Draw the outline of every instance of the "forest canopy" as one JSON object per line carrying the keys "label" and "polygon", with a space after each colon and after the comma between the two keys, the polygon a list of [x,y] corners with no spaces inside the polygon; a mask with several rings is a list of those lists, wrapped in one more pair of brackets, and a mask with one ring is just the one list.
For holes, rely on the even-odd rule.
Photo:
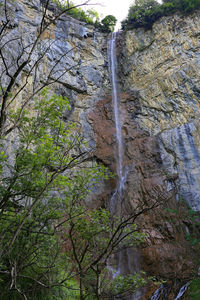
{"label": "forest canopy", "polygon": [[136,0],[133,5],[130,6],[126,19],[122,21],[122,29],[127,29],[127,30],[135,28],[140,28],[142,27],[146,29],[151,29],[154,22],[161,18],[161,17],[171,15],[178,12],[184,15],[190,14],[196,10],[200,9],[200,0],[163,0],[161,4],[154,0]]}

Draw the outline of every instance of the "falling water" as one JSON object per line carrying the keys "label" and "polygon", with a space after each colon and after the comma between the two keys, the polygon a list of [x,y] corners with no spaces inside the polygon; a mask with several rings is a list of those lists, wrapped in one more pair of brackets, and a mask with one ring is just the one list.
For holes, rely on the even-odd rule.
{"label": "falling water", "polygon": [[120,202],[122,197],[122,192],[125,184],[128,172],[128,170],[124,169],[123,166],[123,157],[124,153],[122,137],[122,120],[119,111],[119,106],[118,85],[118,81],[116,69],[117,69],[116,48],[115,46],[117,33],[113,33],[110,41],[109,42],[109,56],[110,70],[112,82],[112,96],[113,104],[114,116],[116,131],[116,140],[117,144],[116,157],[117,172],[118,180],[117,188],[111,200],[110,206],[112,212],[116,212],[117,204],[117,202],[116,204],[117,198]]}
{"label": "falling water", "polygon": [[[113,215],[117,215],[121,214],[121,206],[123,198],[123,191],[127,178],[128,174],[130,170],[128,167],[124,167],[124,151],[122,135],[122,117],[120,113],[119,100],[118,85],[117,70],[116,43],[117,33],[113,33],[108,46],[109,54],[108,52],[110,70],[112,85],[112,96],[114,116],[116,132],[116,169],[118,178],[117,179],[117,187],[110,201],[110,210]],[[129,252],[129,248],[124,251],[119,251],[117,261],[118,259],[118,264],[116,272],[110,267],[111,272],[113,270],[112,274],[113,278],[121,274],[126,274],[125,269],[130,269],[129,272],[134,267],[135,271],[139,271],[138,260],[138,255],[133,255],[133,250],[131,254]],[[134,295],[130,295],[126,300],[139,300],[141,297],[141,292],[139,289]],[[131,267],[129,268],[129,257],[135,257],[137,261],[130,264]],[[124,261],[124,257],[128,256],[126,260],[127,265],[125,268]]]}
{"label": "falling water", "polygon": [[189,286],[190,282],[187,282],[184,286],[180,287],[182,288],[180,289],[178,294],[176,298],[175,299],[175,300],[179,300],[187,290],[188,286]]}
{"label": "falling water", "polygon": [[160,297],[162,293],[163,287],[163,285],[162,285],[158,288],[160,289],[157,289],[151,298],[151,300],[159,300]]}
{"label": "falling water", "polygon": [[163,300],[168,298],[167,297],[168,292],[166,286],[165,288],[163,284],[158,288],[160,289],[157,289],[151,298],[151,300],[157,300],[161,299],[161,297],[160,299],[161,295]]}
{"label": "falling water", "polygon": [[117,161],[117,172],[119,183],[120,186],[118,188],[120,192],[121,188],[121,181],[123,177],[123,146],[122,139],[121,126],[121,122],[119,114],[119,107],[118,98],[119,100],[118,94],[117,77],[116,70],[117,66],[116,53],[116,49],[115,45],[116,41],[116,34],[118,33],[113,33],[110,42],[110,66],[112,82],[112,95],[114,112],[115,124],[116,129],[117,149],[117,153],[116,157]]}

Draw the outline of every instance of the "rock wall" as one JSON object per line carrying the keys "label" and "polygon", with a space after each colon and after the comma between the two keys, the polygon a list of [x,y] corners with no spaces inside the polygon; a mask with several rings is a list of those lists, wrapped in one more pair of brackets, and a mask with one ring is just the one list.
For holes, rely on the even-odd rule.
{"label": "rock wall", "polygon": [[[152,136],[146,131],[140,128],[137,123],[132,117],[137,109],[138,93],[124,93],[120,95],[121,103],[120,110],[124,118],[123,135],[123,139],[125,147],[124,166],[129,170],[120,205],[123,215],[130,215],[135,213],[139,209],[146,207],[151,207],[136,220],[139,230],[146,234],[146,242],[136,249],[127,249],[120,257],[121,270],[125,273],[128,273],[138,269],[145,270],[149,276],[154,275],[157,279],[166,281],[168,290],[168,299],[174,299],[181,285],[186,282],[196,274],[198,269],[198,260],[199,246],[190,245],[192,243],[185,238],[188,233],[198,235],[198,230],[188,217],[187,208],[181,201],[176,202],[177,192],[175,182],[179,174],[168,174],[162,161],[159,144],[156,136]],[[98,160],[102,162],[106,165],[115,173],[116,167],[114,156],[115,142],[114,136],[115,130],[114,118],[112,112],[112,100],[110,95],[101,101],[97,102],[95,107],[88,117],[88,122],[90,122],[96,135],[97,148],[95,154]],[[104,206],[109,204],[109,200],[116,188],[116,182],[112,179],[106,186],[99,205]],[[146,300],[150,298],[156,288],[150,286],[143,291],[143,295],[140,299]]]}
{"label": "rock wall", "polygon": [[[120,111],[123,120],[122,133],[125,150],[124,159],[124,165],[129,171],[122,201],[122,209],[124,214],[131,214],[140,206],[151,206],[156,200],[159,206],[143,214],[137,221],[138,227],[147,234],[146,243],[138,249],[140,268],[160,279],[165,279],[168,292],[168,299],[174,299],[178,293],[179,288],[197,273],[199,261],[199,243],[193,244],[192,239],[199,239],[199,225],[195,225],[190,217],[189,210],[185,201],[196,211],[200,211],[200,174],[199,159],[200,155],[199,140],[199,113],[200,91],[199,87],[200,69],[200,56],[199,47],[200,21],[199,12],[191,16],[185,17],[177,15],[163,18],[154,24],[152,30],[147,31],[140,29],[120,33],[118,39],[118,75],[121,83],[120,106]],[[96,157],[115,172],[116,168],[114,158],[115,140],[113,136],[115,129],[112,111],[112,102],[110,96],[98,102],[88,118],[95,132],[97,144]],[[129,249],[129,253],[125,255],[127,259],[126,268],[127,272],[134,269],[134,261],[135,249]],[[153,291],[151,287],[144,292],[143,300],[149,299]],[[112,181],[109,189],[107,187],[107,197],[111,194],[115,185]]]}
{"label": "rock wall", "polygon": [[[16,1],[7,0],[7,14],[10,21],[6,31],[4,29],[0,42],[8,69],[7,71],[1,57],[0,60],[0,72],[2,88],[6,86],[10,79],[6,73],[14,74],[18,67],[17,63],[21,63],[26,60],[31,51],[31,47],[36,43],[33,53],[31,54],[29,63],[25,66],[18,76],[13,93],[18,94],[13,106],[13,110],[20,106],[30,98],[26,107],[31,107],[31,99],[34,98],[34,93],[44,85],[48,86],[52,91],[63,96],[67,97],[70,101],[72,108],[66,117],[72,119],[81,123],[86,136],[90,142],[90,146],[94,148],[95,144],[92,132],[89,125],[86,121],[85,116],[93,104],[105,94],[105,88],[109,83],[109,79],[107,63],[107,35],[100,32],[93,27],[64,14],[57,21],[50,24],[37,41],[38,33],[40,29],[40,25],[44,11],[44,5],[45,1],[35,0],[28,1],[24,0]],[[46,21],[52,20],[57,15],[61,12],[56,5],[50,1],[46,16]],[[0,28],[1,30],[6,22],[6,15],[2,5],[0,13]],[[4,4],[4,0],[0,0],[0,4]],[[11,140],[16,139],[15,133]],[[20,90],[24,84],[26,85]],[[38,60],[37,64],[34,63]]]}
{"label": "rock wall", "polygon": [[152,30],[147,31],[140,29],[126,32],[121,34],[119,55],[122,90],[129,90],[135,89],[139,92],[138,105],[138,109],[134,117],[139,127],[147,131],[151,135],[156,136],[160,149],[161,158],[166,170],[170,174],[178,174],[176,183],[178,187],[180,194],[190,205],[196,211],[200,211],[200,201],[199,197],[200,193],[199,158],[200,149],[199,140],[200,137],[198,128],[199,120],[200,88],[199,84],[200,72],[200,17],[198,11],[194,15],[186,17],[177,15],[163,18],[154,24]]}

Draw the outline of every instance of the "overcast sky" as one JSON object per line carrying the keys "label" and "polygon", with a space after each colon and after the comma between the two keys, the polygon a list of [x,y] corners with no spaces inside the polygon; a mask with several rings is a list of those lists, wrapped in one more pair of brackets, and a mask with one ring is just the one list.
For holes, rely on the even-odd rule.
{"label": "overcast sky", "polygon": [[[110,14],[115,16],[117,18],[118,22],[117,27],[119,27],[115,29],[118,29],[120,26],[120,22],[127,16],[129,7],[134,1],[132,0],[96,0],[96,3],[101,3],[101,6],[99,5],[96,6],[95,9],[96,10],[105,17],[105,16]],[[91,0],[91,3],[95,3],[95,0]]]}

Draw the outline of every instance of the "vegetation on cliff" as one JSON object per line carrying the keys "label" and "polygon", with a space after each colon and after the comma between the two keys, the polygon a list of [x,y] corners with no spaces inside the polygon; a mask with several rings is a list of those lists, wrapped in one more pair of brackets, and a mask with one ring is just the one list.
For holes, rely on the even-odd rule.
{"label": "vegetation on cliff", "polygon": [[200,0],[163,0],[162,5],[155,0],[136,0],[134,4],[130,6],[127,18],[122,22],[122,29],[127,29],[140,28],[142,27],[146,29],[151,29],[153,23],[162,17],[165,16],[171,15],[178,12],[184,15],[192,13],[196,10],[200,9]]}
{"label": "vegetation on cliff", "polygon": [[74,18],[92,25],[101,23],[100,22],[100,17],[98,13],[98,12],[93,9],[84,10],[82,5],[87,6],[88,1],[87,1],[83,4],[77,5],[72,2],[67,1],[53,0],[62,10],[67,10],[66,13]]}
{"label": "vegetation on cliff", "polygon": [[[105,17],[100,21],[100,17],[97,11],[93,9],[84,10],[81,5],[76,5],[72,2],[67,1],[53,0],[62,10],[66,10],[66,13],[74,18],[87,23],[88,24],[93,25],[103,32],[109,32],[107,33],[114,31],[115,23],[116,25],[117,19],[112,15],[108,15]],[[87,5],[89,1],[86,1],[84,5],[88,6]]]}

